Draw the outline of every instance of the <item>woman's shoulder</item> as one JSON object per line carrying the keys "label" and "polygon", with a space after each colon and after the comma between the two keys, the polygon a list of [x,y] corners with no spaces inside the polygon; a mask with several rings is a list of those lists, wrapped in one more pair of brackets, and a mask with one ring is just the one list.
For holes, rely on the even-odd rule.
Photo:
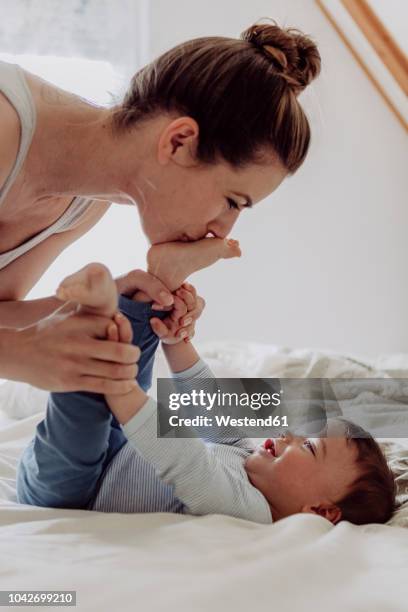
{"label": "woman's shoulder", "polygon": [[20,120],[17,112],[9,100],[0,91],[0,132],[1,136],[0,143],[0,190],[11,172],[18,154],[20,139]]}

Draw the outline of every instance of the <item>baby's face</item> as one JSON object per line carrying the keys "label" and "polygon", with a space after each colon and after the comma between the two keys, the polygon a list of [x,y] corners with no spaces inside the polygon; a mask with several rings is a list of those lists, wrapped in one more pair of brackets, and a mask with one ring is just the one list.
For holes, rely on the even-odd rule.
{"label": "baby's face", "polygon": [[[264,442],[247,459],[245,466],[250,481],[266,498],[270,504],[274,520],[299,512],[315,512],[318,508],[330,507],[347,493],[348,488],[359,474],[356,463],[357,451],[353,443],[345,438],[344,433],[345,424],[335,419],[328,421],[326,438],[309,438],[287,435]],[[331,518],[325,512],[316,511],[326,517]]]}

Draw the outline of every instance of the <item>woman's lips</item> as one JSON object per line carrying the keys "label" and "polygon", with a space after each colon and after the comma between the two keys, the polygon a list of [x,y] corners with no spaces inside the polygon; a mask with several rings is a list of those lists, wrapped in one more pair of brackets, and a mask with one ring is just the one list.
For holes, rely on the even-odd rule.
{"label": "woman's lips", "polygon": [[274,442],[272,439],[267,439],[264,443],[264,447],[269,453],[275,457],[276,455],[275,443]]}
{"label": "woman's lips", "polygon": [[183,234],[179,240],[182,242],[190,242],[194,241],[186,234]]}
{"label": "woman's lips", "polygon": [[202,240],[205,238],[213,238],[215,237],[213,233],[209,232],[207,234],[203,234],[198,236],[199,237],[193,237],[188,234],[184,233],[182,235],[178,240],[178,241],[185,242],[194,242]]}

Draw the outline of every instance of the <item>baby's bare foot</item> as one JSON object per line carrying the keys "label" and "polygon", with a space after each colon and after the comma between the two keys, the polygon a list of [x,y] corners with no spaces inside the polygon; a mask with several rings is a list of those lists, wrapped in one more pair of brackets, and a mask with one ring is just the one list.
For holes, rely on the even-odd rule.
{"label": "baby's bare foot", "polygon": [[77,272],[65,278],[58,287],[56,294],[58,298],[64,301],[74,301],[81,305],[81,311],[108,316],[113,316],[117,308],[118,297],[116,285],[108,269],[103,264],[93,263],[86,266]]}
{"label": "baby's bare foot", "polygon": [[152,274],[158,278],[167,286],[170,291],[174,291],[193,273],[199,270],[207,267],[224,258],[241,257],[241,252],[238,241],[230,239],[212,238],[206,238],[191,243],[175,242],[165,243],[152,246],[149,250],[147,256],[148,272]]}

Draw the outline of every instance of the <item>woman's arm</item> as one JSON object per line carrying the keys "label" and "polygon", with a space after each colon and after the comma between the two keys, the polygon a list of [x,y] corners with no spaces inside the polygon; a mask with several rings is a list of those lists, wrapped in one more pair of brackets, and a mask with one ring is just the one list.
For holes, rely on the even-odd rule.
{"label": "woman's arm", "polygon": [[30,326],[23,328],[0,328],[0,378],[22,381],[44,389],[55,391],[86,391],[98,393],[126,393],[134,387],[135,366],[139,353],[138,348],[128,344],[120,344],[106,340],[106,330],[111,322],[110,318],[72,311],[72,306],[67,305],[54,312],[49,316]]}
{"label": "woman's arm", "polygon": [[[59,299],[53,296],[32,300],[2,300],[0,295],[0,328],[19,328],[31,325],[48,316],[63,304]],[[173,301],[173,297],[160,280],[142,270],[133,270],[115,280],[118,289],[118,293],[131,296],[136,292],[141,290],[149,296],[151,300],[165,304],[169,304]]]}
{"label": "woman's arm", "polygon": [[54,296],[44,298],[24,301],[6,301],[0,302],[0,328],[20,328],[29,326],[46,317],[63,305],[62,302]]}
{"label": "woman's arm", "polygon": [[[130,391],[135,374],[133,370],[137,357],[137,349],[131,345],[121,344],[104,340],[107,328],[112,321],[105,317],[95,317],[73,312],[67,314],[67,309],[73,307],[66,305],[61,307],[61,302],[54,296],[41,299],[28,301],[0,301],[0,378],[19,380],[52,391],[85,391],[99,393],[121,394]],[[136,270],[118,280],[118,284],[123,292],[131,294],[140,287],[157,301],[161,300],[164,287],[161,282],[143,271]]]}

